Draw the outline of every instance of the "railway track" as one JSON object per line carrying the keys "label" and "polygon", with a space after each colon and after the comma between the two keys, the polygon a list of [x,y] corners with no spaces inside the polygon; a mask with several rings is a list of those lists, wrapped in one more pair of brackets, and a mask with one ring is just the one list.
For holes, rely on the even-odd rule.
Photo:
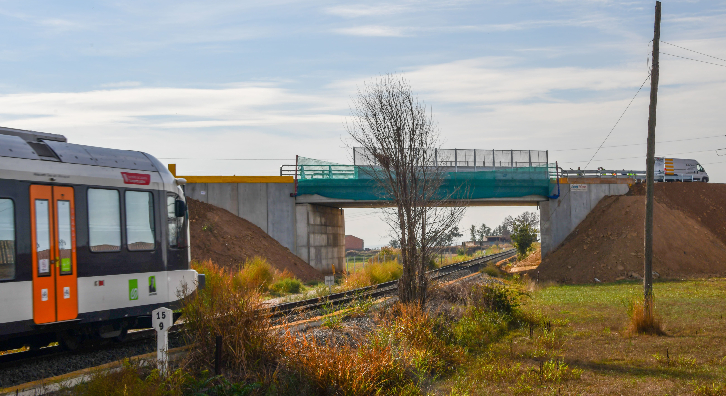
{"label": "railway track", "polygon": [[[72,359],[90,353],[106,353],[110,355],[115,355],[117,349],[130,348],[137,351],[140,347],[133,344],[153,343],[156,332],[152,329],[145,329],[129,333],[124,343],[115,343],[109,342],[103,345],[86,347],[77,351],[66,351],[57,346],[8,354],[0,356],[0,388],[15,385],[11,383],[4,383],[2,372],[6,370],[12,370],[21,365],[32,365],[38,363],[48,363],[49,358],[62,360],[64,356]],[[280,304],[272,307],[273,318],[280,319],[288,316],[293,317],[306,313],[315,312],[324,308],[344,305],[361,298],[376,298],[395,293],[398,281],[392,281],[339,293],[335,293],[322,297]],[[453,264],[429,271],[431,280],[441,279],[448,276],[465,271],[469,273],[477,271],[483,266],[490,262],[503,260],[512,256],[517,252],[513,249],[503,252],[475,258],[471,260]],[[184,323],[179,323],[174,325],[171,331],[175,333],[183,331]]]}
{"label": "railway track", "polygon": [[[398,280],[392,281],[339,293],[335,293],[322,297],[280,304],[273,307],[273,317],[281,317],[300,312],[320,309],[325,306],[336,306],[346,304],[358,298],[374,298],[382,296],[396,290],[397,286]],[[490,262],[502,260],[511,257],[517,252],[514,248],[506,251],[476,258],[466,261],[452,264],[429,271],[430,279],[435,280],[439,279],[454,273],[466,270],[477,270],[483,265]]]}

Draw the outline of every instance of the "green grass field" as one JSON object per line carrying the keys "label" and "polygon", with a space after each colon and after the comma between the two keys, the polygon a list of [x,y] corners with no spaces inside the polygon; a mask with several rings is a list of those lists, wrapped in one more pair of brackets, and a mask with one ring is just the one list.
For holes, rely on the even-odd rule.
{"label": "green grass field", "polygon": [[[552,286],[535,290],[524,309],[533,315],[539,315],[551,324],[551,333],[539,328],[533,330],[532,339],[528,328],[511,331],[506,338],[491,346],[489,352],[475,359],[454,378],[442,381],[435,394],[509,394],[678,395],[683,394],[726,395],[726,279],[695,280],[659,282],[654,285],[657,312],[668,336],[633,335],[629,330],[628,304],[642,295],[642,283],[628,282],[600,285]],[[573,370],[582,371],[578,378],[548,376],[547,367],[540,366],[541,362],[560,361]]]}

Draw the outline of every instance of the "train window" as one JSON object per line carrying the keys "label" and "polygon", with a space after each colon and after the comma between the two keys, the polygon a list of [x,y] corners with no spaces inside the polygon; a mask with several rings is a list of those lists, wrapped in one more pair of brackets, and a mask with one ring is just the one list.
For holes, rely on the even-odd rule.
{"label": "train window", "polygon": [[72,238],[71,215],[71,208],[70,201],[64,200],[57,200],[58,237],[60,272],[61,275],[72,275]]}
{"label": "train window", "polygon": [[129,250],[152,250],[155,248],[154,233],[154,214],[153,197],[150,192],[128,191],[125,194],[127,243]]}
{"label": "train window", "polygon": [[9,199],[0,199],[0,280],[9,280],[15,278],[15,230],[14,207],[14,202]]}
{"label": "train window", "polygon": [[35,199],[35,212],[36,234],[37,260],[38,276],[50,276],[50,226],[49,201],[45,199]]}
{"label": "train window", "polygon": [[176,217],[175,202],[177,197],[173,196],[167,196],[167,212],[168,230],[169,246],[173,248],[181,248],[186,246],[186,233],[184,229],[184,223],[185,217]]}
{"label": "train window", "polygon": [[91,252],[112,252],[119,251],[121,246],[121,235],[119,194],[117,190],[97,189],[88,188],[88,195],[89,243]]}

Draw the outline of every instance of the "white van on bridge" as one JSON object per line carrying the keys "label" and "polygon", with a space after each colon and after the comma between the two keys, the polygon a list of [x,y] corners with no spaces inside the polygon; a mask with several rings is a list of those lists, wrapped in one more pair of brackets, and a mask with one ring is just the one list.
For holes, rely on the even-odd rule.
{"label": "white van on bridge", "polygon": [[663,157],[656,157],[654,166],[655,176],[655,180],[666,181],[692,181],[709,182],[709,177],[707,173],[697,160],[693,159],[665,158]]}

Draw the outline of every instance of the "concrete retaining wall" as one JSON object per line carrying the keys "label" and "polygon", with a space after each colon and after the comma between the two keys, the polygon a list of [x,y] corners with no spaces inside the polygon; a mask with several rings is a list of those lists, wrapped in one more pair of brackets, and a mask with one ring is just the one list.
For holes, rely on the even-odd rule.
{"label": "concrete retaining wall", "polygon": [[577,186],[587,186],[583,189],[581,188],[573,189],[571,184],[561,184],[559,198],[540,203],[540,225],[542,257],[554,251],[591,211],[603,197],[610,195],[625,195],[629,190],[629,186],[624,182],[608,184],[599,181],[595,183],[582,183]]}
{"label": "concrete retaining wall", "polygon": [[290,183],[190,183],[184,186],[186,196],[224,209],[255,224],[272,237],[293,252],[296,252],[295,205],[295,200],[291,195],[294,191],[294,184]]}
{"label": "concrete retaining wall", "polygon": [[297,255],[315,268],[326,274],[332,273],[335,266],[335,272],[343,272],[345,262],[345,232],[344,213],[343,209],[311,204],[296,204],[296,211]]}

